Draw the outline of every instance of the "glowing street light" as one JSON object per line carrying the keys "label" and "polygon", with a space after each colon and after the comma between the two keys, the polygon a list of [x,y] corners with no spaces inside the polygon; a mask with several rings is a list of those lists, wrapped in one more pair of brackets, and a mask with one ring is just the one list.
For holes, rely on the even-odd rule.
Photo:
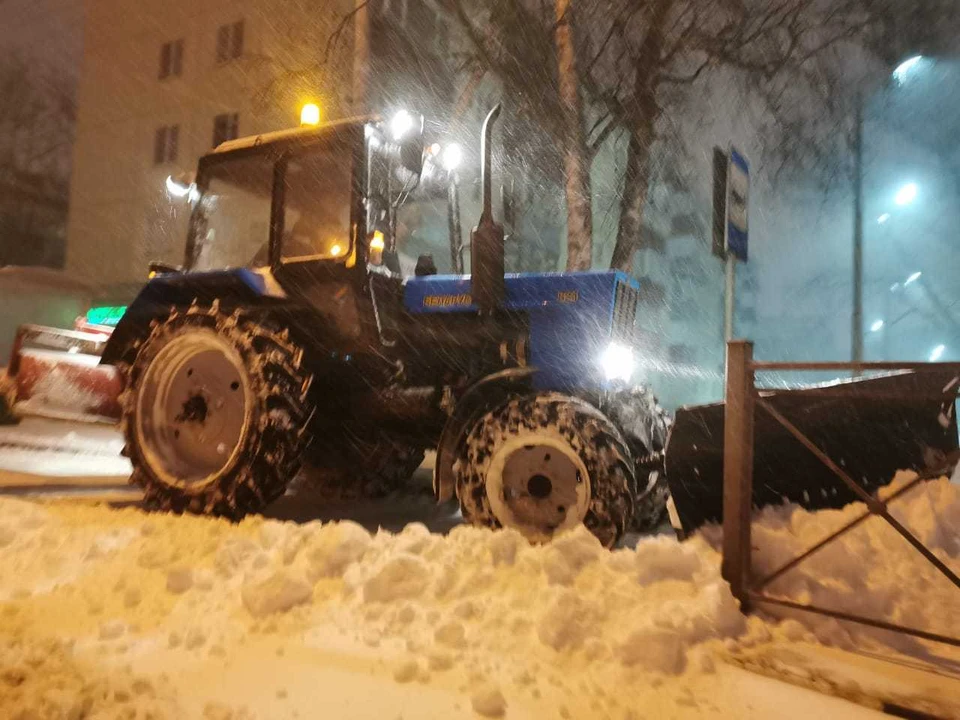
{"label": "glowing street light", "polygon": [[900,84],[903,84],[911,72],[916,69],[923,62],[924,58],[921,54],[909,58],[900,63],[894,70],[892,74],[894,80]]}
{"label": "glowing street light", "polygon": [[881,319],[877,319],[871,326],[871,331],[876,332],[880,331],[884,326],[884,321]]}
{"label": "glowing street light", "polygon": [[917,280],[922,276],[922,272],[918,271],[913,273],[908,277],[904,283],[904,286],[910,285]]}
{"label": "glowing street light", "polygon": [[941,344],[935,347],[932,351],[929,357],[930,362],[936,362],[941,359],[945,352],[945,346]]}
{"label": "glowing street light", "polygon": [[301,109],[300,118],[300,125],[303,127],[316,126],[320,124],[320,107],[315,103],[305,103]]}
{"label": "glowing street light", "polygon": [[895,202],[898,206],[904,206],[910,204],[916,199],[918,192],[918,186],[914,183],[907,183],[898,190],[894,198]]}
{"label": "glowing street light", "polygon": [[877,222],[879,224],[884,224],[889,221],[891,217],[890,213],[883,213],[878,217]]}
{"label": "glowing street light", "polygon": [[[851,357],[856,363],[863,359],[864,324],[863,319],[863,240],[864,222],[862,214],[863,203],[864,155],[864,121],[865,99],[862,94],[858,94],[854,112],[853,154],[854,158],[853,191],[854,224],[853,235],[853,297],[851,319]],[[916,55],[901,62],[892,73],[893,80],[898,84],[904,84],[909,75],[919,69],[920,64],[926,59],[921,55]],[[899,190],[895,198],[898,205],[907,205],[915,199],[918,191],[916,185],[912,183]],[[878,220],[879,224],[883,224],[891,218],[885,213]]]}

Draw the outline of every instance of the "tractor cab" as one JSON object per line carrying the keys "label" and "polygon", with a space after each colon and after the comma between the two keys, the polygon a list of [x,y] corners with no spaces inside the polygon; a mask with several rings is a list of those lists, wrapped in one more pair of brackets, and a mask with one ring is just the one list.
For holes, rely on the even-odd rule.
{"label": "tractor cab", "polygon": [[357,119],[239,139],[222,144],[200,160],[184,266],[190,271],[209,271],[227,268],[269,268],[279,275],[296,275],[307,267],[327,275],[344,275],[344,271],[371,263],[398,270],[391,257],[395,251],[396,209],[401,199],[419,184],[423,153],[422,133],[411,117],[410,126],[392,134],[380,120]]}
{"label": "tractor cab", "polygon": [[[239,286],[238,302],[243,302],[243,277],[260,284],[270,294],[283,301],[296,327],[299,315],[304,334],[342,351],[353,352],[383,344],[384,323],[402,307],[399,295],[403,279],[397,253],[397,208],[419,183],[423,160],[422,121],[410,117],[402,128],[364,117],[246,138],[225,143],[200,159],[195,183],[190,195],[193,205],[182,273],[154,279],[161,285],[211,284],[211,276],[224,275],[224,282]],[[160,276],[170,268],[154,268]]]}

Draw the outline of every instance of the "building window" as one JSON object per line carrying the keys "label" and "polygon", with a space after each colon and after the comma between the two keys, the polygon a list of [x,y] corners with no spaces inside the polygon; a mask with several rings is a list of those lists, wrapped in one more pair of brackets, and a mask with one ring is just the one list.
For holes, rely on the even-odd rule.
{"label": "building window", "polygon": [[159,79],[162,80],[172,76],[177,77],[181,76],[182,72],[183,49],[184,43],[183,39],[179,39],[171,42],[164,43],[161,48],[159,75]]}
{"label": "building window", "polygon": [[219,64],[242,56],[244,44],[244,21],[241,20],[234,23],[220,26],[217,36],[216,59]]}
{"label": "building window", "polygon": [[217,115],[214,120],[213,137],[213,146],[214,148],[227,141],[238,138],[238,113],[228,113]]}
{"label": "building window", "polygon": [[179,128],[178,124],[171,126],[164,126],[157,129],[155,134],[154,157],[154,163],[157,165],[176,162],[178,154]]}

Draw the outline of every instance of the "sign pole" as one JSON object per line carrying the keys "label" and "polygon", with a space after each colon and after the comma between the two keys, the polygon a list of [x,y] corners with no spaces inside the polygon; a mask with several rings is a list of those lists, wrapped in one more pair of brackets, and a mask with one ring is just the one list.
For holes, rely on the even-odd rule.
{"label": "sign pole", "polygon": [[733,253],[728,252],[726,256],[725,267],[725,298],[724,331],[725,341],[729,343],[734,338],[734,320],[735,298],[736,274],[736,260]]}

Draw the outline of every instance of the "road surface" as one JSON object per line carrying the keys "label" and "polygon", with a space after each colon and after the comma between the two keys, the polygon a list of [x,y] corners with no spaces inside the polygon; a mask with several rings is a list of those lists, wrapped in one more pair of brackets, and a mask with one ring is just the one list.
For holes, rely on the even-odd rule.
{"label": "road surface", "polygon": [[[141,498],[140,492],[128,484],[131,468],[130,462],[120,454],[124,444],[120,429],[116,426],[32,417],[26,417],[16,426],[0,426],[0,495],[10,495],[118,504],[137,504]],[[434,532],[446,532],[461,521],[456,506],[437,506],[431,492],[431,467],[425,463],[411,480],[416,492],[376,500],[330,501],[308,492],[286,495],[271,505],[264,514],[275,519],[296,521],[351,519],[373,531],[380,527],[397,532],[410,522],[421,522]]]}

